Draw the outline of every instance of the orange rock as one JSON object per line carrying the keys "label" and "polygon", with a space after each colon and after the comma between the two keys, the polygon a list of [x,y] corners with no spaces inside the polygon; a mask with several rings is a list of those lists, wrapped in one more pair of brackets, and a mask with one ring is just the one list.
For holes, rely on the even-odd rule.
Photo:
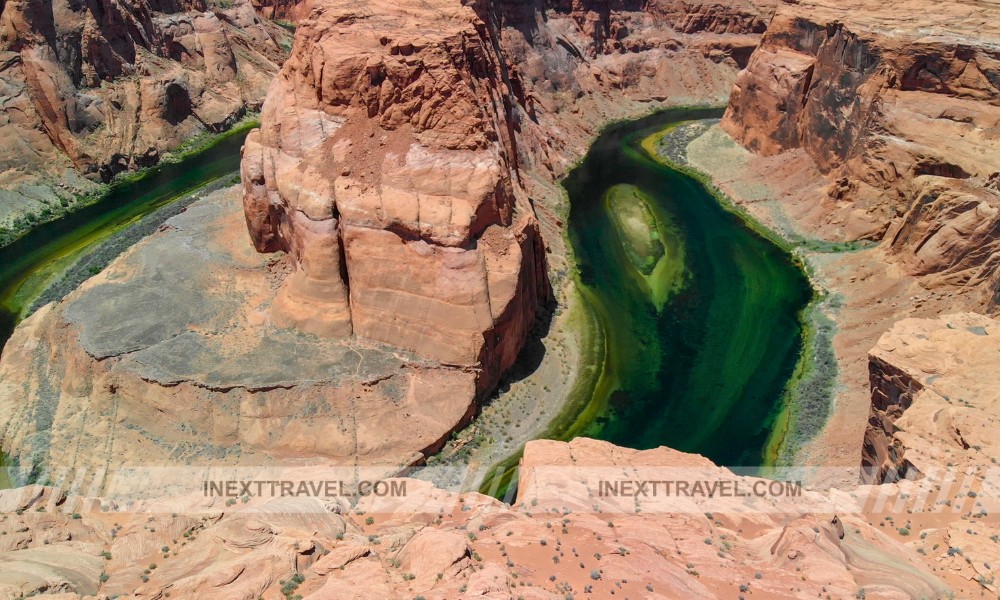
{"label": "orange rock", "polygon": [[827,178],[826,193],[813,201],[822,204],[819,226],[826,236],[849,240],[860,239],[887,240],[891,256],[907,273],[920,276],[927,286],[975,286],[982,289],[983,305],[998,306],[997,246],[1000,193],[992,182],[1000,171],[1000,139],[994,134],[1000,119],[1000,85],[993,75],[999,63],[993,48],[1000,36],[994,24],[1000,14],[994,5],[975,6],[955,1],[936,3],[931,11],[922,0],[908,0],[887,11],[883,3],[866,0],[843,2],[807,0],[781,6],[745,70],[738,76],[722,127],[753,152],[769,155],[802,149]]}

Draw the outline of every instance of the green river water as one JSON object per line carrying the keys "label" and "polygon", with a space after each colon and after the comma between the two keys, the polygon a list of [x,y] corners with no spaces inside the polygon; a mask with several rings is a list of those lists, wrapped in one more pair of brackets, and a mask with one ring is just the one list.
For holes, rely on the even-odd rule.
{"label": "green river water", "polygon": [[[726,466],[758,466],[767,462],[764,452],[774,425],[784,407],[780,401],[796,366],[802,343],[800,315],[813,296],[810,282],[789,253],[749,227],[739,215],[726,209],[699,181],[654,159],[641,146],[642,141],[677,120],[718,116],[718,111],[670,111],[610,128],[600,136],[580,166],[563,182],[572,203],[568,232],[578,261],[580,282],[606,333],[606,362],[593,400],[601,407],[576,433],[642,449],[666,445],[682,451],[696,452]],[[681,263],[652,271],[652,276],[668,279],[651,283],[640,277],[629,255],[629,238],[608,212],[608,189],[612,198],[624,183],[639,192],[659,230],[662,246]],[[670,294],[659,310],[655,300],[657,286]]]}
{"label": "green river water", "polygon": [[[725,206],[698,179],[653,157],[642,145],[667,128],[688,120],[720,117],[719,109],[676,109],[607,127],[563,183],[570,199],[569,236],[578,266],[577,285],[588,325],[583,337],[588,362],[563,412],[556,417],[544,437],[565,440],[584,435],[640,450],[663,446],[704,455],[722,466],[768,466],[781,443],[786,415],[785,394],[803,352],[802,313],[814,296],[809,280],[792,255]],[[516,456],[502,463],[480,490],[503,495],[515,476]]]}

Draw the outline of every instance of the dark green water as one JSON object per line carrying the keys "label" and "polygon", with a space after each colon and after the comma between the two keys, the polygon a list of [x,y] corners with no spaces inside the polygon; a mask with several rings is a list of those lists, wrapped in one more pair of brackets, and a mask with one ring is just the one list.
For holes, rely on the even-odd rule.
{"label": "dark green water", "polygon": [[[580,282],[605,331],[606,353],[603,378],[590,401],[590,421],[565,428],[558,437],[590,436],[640,450],[663,445],[704,455],[720,465],[754,466],[766,464],[764,453],[774,424],[781,414],[783,393],[797,363],[802,345],[800,314],[813,297],[807,277],[787,252],[751,229],[739,216],[727,210],[697,179],[654,160],[639,146],[644,139],[679,121],[720,116],[718,110],[672,110],[607,128],[598,138],[583,161],[563,182],[571,201],[569,233],[579,266]],[[617,184],[635,185],[650,199],[654,213],[669,223],[684,249],[682,283],[658,313],[641,281],[631,273],[618,231],[602,198],[608,188]]]}
{"label": "dark green water", "polygon": [[226,135],[207,148],[176,163],[161,165],[150,170],[139,179],[114,186],[108,194],[95,203],[51,222],[40,225],[13,243],[0,249],[0,349],[5,344],[24,312],[45,288],[81,255],[114,233],[126,227],[148,213],[198,188],[238,170],[241,147],[249,126]]}

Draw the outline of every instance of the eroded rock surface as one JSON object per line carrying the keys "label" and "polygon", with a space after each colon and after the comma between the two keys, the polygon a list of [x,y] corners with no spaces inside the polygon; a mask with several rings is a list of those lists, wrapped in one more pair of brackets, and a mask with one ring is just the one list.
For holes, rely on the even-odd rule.
{"label": "eroded rock surface", "polygon": [[440,445],[450,432],[470,417],[476,392],[476,373],[446,366],[376,342],[324,339],[272,325],[267,317],[287,268],[286,259],[257,254],[246,237],[237,187],[199,201],[165,224],[165,229],[141,243],[58,305],[49,305],[26,320],[6,345],[0,369],[0,409],[6,417],[2,432],[5,451],[54,472],[71,467],[85,469],[89,481],[127,464],[263,464],[308,459],[322,463],[382,465],[391,473]]}
{"label": "eroded rock surface", "polygon": [[2,222],[45,209],[46,202],[73,201],[73,195],[89,189],[87,180],[106,181],[119,172],[153,165],[166,153],[198,133],[224,131],[250,111],[257,110],[290,45],[291,33],[259,17],[248,0],[229,2],[128,0],[121,2],[102,0],[92,2],[15,0],[2,4],[0,16],[0,188],[4,188]]}
{"label": "eroded rock surface", "polygon": [[982,291],[984,304],[997,307],[997,270],[1000,158],[1000,53],[996,50],[1000,34],[995,26],[999,13],[995,4],[951,1],[935,4],[933,11],[917,0],[895,5],[891,11],[879,2],[810,0],[781,7],[736,84],[722,127],[748,148],[766,156],[803,150],[826,179],[813,225],[828,238],[886,240],[895,262],[930,286],[973,286]]}
{"label": "eroded rock surface", "polygon": [[[1000,448],[995,434],[1000,414],[1000,391],[995,384],[995,375],[1000,359],[1000,321],[974,313],[961,313],[923,319],[911,318],[897,322],[869,353],[872,403],[862,456],[862,479],[897,491],[896,500],[877,508],[898,515],[901,507],[915,520],[912,525],[908,519],[903,527],[924,530],[919,539],[926,552],[952,579],[977,582],[985,593],[995,595],[999,588],[990,562],[997,556],[1000,528],[992,502],[1000,485],[996,457]],[[934,549],[948,548],[946,555],[935,556]]]}
{"label": "eroded rock surface", "polygon": [[410,350],[435,361],[467,367],[483,366],[485,389],[513,362],[536,312],[548,293],[542,245],[532,207],[516,182],[507,121],[499,66],[486,29],[473,10],[458,3],[429,7],[416,3],[384,2],[369,6],[373,13],[360,19],[354,2],[323,2],[299,29],[296,49],[267,96],[261,130],[248,137],[242,166],[247,220],[257,250],[290,252],[298,268],[285,282],[270,315],[277,324],[338,339],[354,335]]}
{"label": "eroded rock surface", "polygon": [[884,481],[899,477],[918,477],[949,464],[989,466],[996,454],[998,444],[994,434],[1000,409],[1000,393],[993,376],[1000,358],[1000,321],[972,313],[961,313],[932,319],[905,319],[896,323],[869,353],[872,393],[872,410],[866,435],[862,466],[869,470],[867,474],[873,481]]}
{"label": "eroded rock surface", "polygon": [[[30,593],[48,581],[72,598],[94,593],[133,598],[279,597],[290,588],[305,599],[430,598],[560,599],[573,596],[659,598],[727,598],[750,593],[761,598],[854,597],[863,592],[867,598],[946,597],[950,588],[923,565],[919,553],[856,514],[821,513],[799,514],[775,499],[771,513],[739,510],[742,499],[731,499],[731,509],[707,513],[684,506],[685,500],[662,498],[596,498],[595,470],[622,478],[639,477],[648,469],[673,469],[692,484],[699,477],[751,484],[752,479],[734,475],[700,457],[663,448],[640,452],[585,438],[570,442],[532,442],[526,447],[517,504],[513,507],[477,493],[456,494],[413,479],[405,479],[405,493],[392,498],[363,496],[351,510],[340,500],[322,502],[314,498],[253,498],[226,503],[223,499],[190,496],[166,499],[117,512],[111,500],[70,497],[45,487],[0,491],[0,506],[22,509],[5,513],[4,526],[17,533],[0,557],[0,584],[6,593]],[[64,556],[77,568],[70,579],[56,565]],[[827,494],[807,490],[807,496],[825,503]],[[72,534],[72,539],[53,537],[54,530]]]}

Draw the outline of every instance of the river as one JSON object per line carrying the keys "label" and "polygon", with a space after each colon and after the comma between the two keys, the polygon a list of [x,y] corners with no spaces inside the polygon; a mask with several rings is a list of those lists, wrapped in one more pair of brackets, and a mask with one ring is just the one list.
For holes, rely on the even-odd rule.
{"label": "river", "polygon": [[178,162],[153,167],[137,179],[116,185],[98,201],[58,219],[38,226],[11,244],[0,249],[0,347],[4,345],[15,327],[35,298],[75,260],[114,233],[127,227],[146,214],[220,178],[233,174],[239,169],[240,152],[248,127],[243,127],[238,131],[223,135],[218,141],[205,149]]}
{"label": "river", "polygon": [[[718,111],[675,110],[611,127],[599,137],[580,166],[563,182],[572,203],[568,229],[579,267],[579,281],[606,331],[607,349],[602,381],[597,386],[599,408],[588,423],[579,423],[577,434],[606,440],[641,450],[662,445],[706,456],[718,464],[730,466],[756,466],[765,463],[764,453],[774,424],[784,407],[780,400],[797,363],[802,344],[801,313],[813,297],[809,280],[790,254],[750,227],[741,216],[727,209],[698,180],[649,156],[641,142],[679,120],[719,116]],[[648,278],[636,277],[635,260],[629,254],[628,235],[610,212],[619,205],[606,196],[626,190],[647,207],[668,260],[675,262],[652,272]]]}
{"label": "river", "polygon": [[[562,413],[555,418],[543,438],[566,440],[581,436],[606,440],[625,447],[647,449],[662,446],[700,454],[723,466],[766,466],[782,442],[786,391],[803,352],[803,312],[814,296],[810,282],[794,256],[727,207],[696,178],[648,153],[642,144],[682,121],[720,117],[720,109],[672,109],[638,120],[614,124],[602,131],[580,164],[562,182],[570,198],[569,236],[578,267],[577,282],[580,299],[594,331],[583,331],[585,363],[580,372],[594,374],[579,381]],[[502,495],[515,476],[516,456],[502,463],[480,490]]]}

